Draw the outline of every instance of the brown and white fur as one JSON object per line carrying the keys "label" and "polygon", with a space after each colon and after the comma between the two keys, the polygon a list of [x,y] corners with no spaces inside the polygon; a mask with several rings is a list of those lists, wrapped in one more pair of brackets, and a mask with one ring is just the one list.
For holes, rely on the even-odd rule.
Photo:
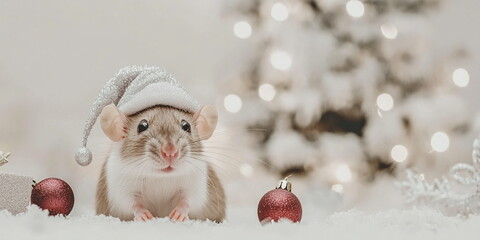
{"label": "brown and white fur", "polygon": [[[102,128],[108,137],[114,141],[112,148],[102,169],[97,188],[96,211],[100,214],[117,217],[123,220],[137,220],[146,221],[155,217],[168,217],[174,221],[184,221],[189,219],[208,220],[219,222],[223,221],[225,216],[225,197],[223,188],[220,181],[211,165],[206,161],[201,159],[202,148],[201,141],[210,137],[216,125],[217,117],[215,109],[209,105],[205,105],[198,113],[190,113],[167,106],[156,106],[126,117],[114,105],[109,105],[102,110],[101,119]],[[138,132],[138,126],[142,120],[148,122],[148,128],[142,132]],[[190,132],[183,130],[181,124],[182,120],[190,124]]]}

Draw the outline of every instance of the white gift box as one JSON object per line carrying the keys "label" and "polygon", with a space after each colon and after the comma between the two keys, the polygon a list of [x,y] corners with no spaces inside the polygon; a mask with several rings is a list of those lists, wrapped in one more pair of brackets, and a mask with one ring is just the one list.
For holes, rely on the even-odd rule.
{"label": "white gift box", "polygon": [[13,214],[17,214],[26,211],[27,205],[29,207],[33,181],[33,178],[25,176],[21,176],[7,173],[0,172],[0,210],[7,210]]}

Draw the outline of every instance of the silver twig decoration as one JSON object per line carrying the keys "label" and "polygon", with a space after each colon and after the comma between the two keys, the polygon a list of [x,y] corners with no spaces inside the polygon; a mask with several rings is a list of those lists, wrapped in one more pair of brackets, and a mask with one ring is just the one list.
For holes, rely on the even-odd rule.
{"label": "silver twig decoration", "polygon": [[8,160],[7,160],[10,155],[10,153],[3,153],[1,150],[0,152],[0,166],[2,166],[6,164],[7,162],[8,164]]}
{"label": "silver twig decoration", "polygon": [[473,162],[472,164],[459,163],[455,165],[450,169],[448,177],[437,178],[431,183],[425,180],[424,174],[419,174],[407,169],[405,180],[396,183],[401,190],[408,204],[417,205],[424,205],[435,208],[448,215],[462,215],[467,216],[476,213],[480,213],[480,140],[476,139],[473,144],[473,150],[472,154]]}

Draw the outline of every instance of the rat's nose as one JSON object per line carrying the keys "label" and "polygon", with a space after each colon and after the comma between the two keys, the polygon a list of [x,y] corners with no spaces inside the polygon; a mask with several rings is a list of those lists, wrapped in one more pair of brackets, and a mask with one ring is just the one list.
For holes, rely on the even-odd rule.
{"label": "rat's nose", "polygon": [[162,157],[166,160],[170,162],[170,163],[178,157],[178,149],[173,144],[169,143],[165,145],[164,145],[161,150]]}

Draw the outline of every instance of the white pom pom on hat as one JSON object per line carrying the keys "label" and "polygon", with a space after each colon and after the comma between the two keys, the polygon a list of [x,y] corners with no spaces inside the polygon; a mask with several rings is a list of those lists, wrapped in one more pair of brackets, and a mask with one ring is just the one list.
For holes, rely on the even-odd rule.
{"label": "white pom pom on hat", "polygon": [[92,152],[86,147],[91,130],[102,110],[106,106],[113,103],[126,115],[130,115],[156,105],[163,105],[170,106],[190,112],[194,113],[200,109],[200,105],[191,96],[172,76],[160,68],[156,67],[142,66],[130,66],[121,69],[113,78],[108,81],[99,94],[92,107],[84,127],[82,146],[76,153],[75,158],[78,164],[84,166],[89,165],[92,160]]}

